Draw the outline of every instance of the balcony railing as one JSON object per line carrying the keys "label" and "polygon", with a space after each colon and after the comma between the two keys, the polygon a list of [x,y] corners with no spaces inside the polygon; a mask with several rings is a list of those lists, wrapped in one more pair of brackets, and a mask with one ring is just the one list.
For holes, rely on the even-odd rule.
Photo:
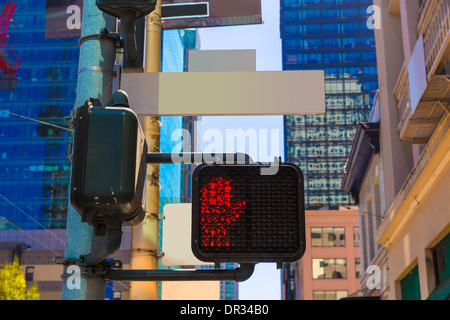
{"label": "balcony railing", "polygon": [[449,113],[450,91],[450,72],[448,63],[445,59],[445,55],[450,45],[450,0],[429,0],[422,3],[420,18],[417,29],[418,37],[423,36],[424,42],[424,48],[425,64],[427,83],[427,88],[422,98],[413,115],[411,111],[410,87],[408,69],[408,65],[409,61],[406,61],[399,75],[395,91],[395,97],[398,103],[399,115],[399,123],[398,130],[401,138],[419,144],[426,143],[433,133],[443,114]]}
{"label": "balcony railing", "polygon": [[394,95],[398,103],[399,115],[399,127],[398,129],[400,133],[404,123],[408,120],[411,112],[410,103],[409,88],[408,69],[406,64],[402,68],[397,81],[397,86]]}
{"label": "balcony railing", "polygon": [[421,12],[421,18],[418,27],[418,37],[423,34],[424,40],[425,61],[427,74],[429,78],[436,70],[446,50],[446,48],[449,42],[450,34],[450,1],[446,0],[428,0],[425,4]]}

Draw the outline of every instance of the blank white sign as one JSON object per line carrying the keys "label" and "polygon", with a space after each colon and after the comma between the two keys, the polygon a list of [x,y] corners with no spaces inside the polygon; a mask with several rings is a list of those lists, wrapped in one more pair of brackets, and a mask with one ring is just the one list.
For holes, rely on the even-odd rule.
{"label": "blank white sign", "polygon": [[184,203],[182,204],[169,204],[164,206],[163,213],[164,217],[163,226],[163,237],[162,248],[164,255],[162,258],[162,263],[166,266],[182,266],[205,265],[214,265],[200,261],[193,255],[191,247],[191,216],[192,207],[190,203]]}
{"label": "blank white sign", "polygon": [[427,80],[425,61],[424,45],[423,36],[422,34],[417,42],[409,63],[408,68],[409,81],[411,104],[411,114],[413,115],[428,85]]}
{"label": "blank white sign", "polygon": [[325,83],[323,71],[237,71],[235,72],[193,72],[171,73],[123,73],[121,81],[121,89],[128,94],[131,108],[138,115],[183,116],[252,115],[288,115],[325,114]]}

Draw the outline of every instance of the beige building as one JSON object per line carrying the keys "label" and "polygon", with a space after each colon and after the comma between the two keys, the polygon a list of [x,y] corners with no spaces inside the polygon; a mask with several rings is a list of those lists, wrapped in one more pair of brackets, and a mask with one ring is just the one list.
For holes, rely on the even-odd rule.
{"label": "beige building", "polygon": [[360,250],[358,214],[357,207],[337,210],[306,211],[305,223],[306,231],[306,250],[304,256],[296,263],[285,265],[282,274],[282,300],[337,300],[358,294],[360,290],[359,280],[360,274]]}
{"label": "beige building", "polygon": [[379,90],[371,118],[368,122],[359,125],[348,162],[342,188],[353,195],[360,205],[362,264],[361,286],[366,295],[377,295],[385,299],[450,299],[450,201],[449,197],[450,179],[450,0],[374,0],[380,24],[375,31],[378,61]]}

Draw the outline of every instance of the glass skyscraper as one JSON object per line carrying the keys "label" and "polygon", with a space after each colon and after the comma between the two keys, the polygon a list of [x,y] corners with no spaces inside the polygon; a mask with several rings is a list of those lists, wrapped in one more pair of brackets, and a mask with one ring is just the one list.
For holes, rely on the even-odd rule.
{"label": "glass skyscraper", "polygon": [[[190,29],[188,30],[164,30],[162,34],[162,72],[187,72],[188,50],[195,49],[196,43],[196,30]],[[188,175],[184,174],[187,165],[177,164],[162,164],[160,167],[160,211],[162,214],[164,205],[172,203],[181,203],[186,197],[182,196],[190,191],[185,190],[183,180],[188,179]],[[189,120],[184,117],[175,116],[169,117],[161,117],[160,147],[160,151],[164,153],[179,152],[186,151],[176,149],[180,144],[182,137],[181,129],[184,129]]]}
{"label": "glass skyscraper", "polygon": [[[7,90],[0,91],[0,131],[0,229],[18,229],[65,228],[68,199],[68,188],[71,166],[68,156],[71,149],[72,133],[61,128],[47,125],[22,118],[17,115],[67,128],[63,121],[64,117],[69,116],[74,106],[78,71],[79,47],[75,38],[53,39],[45,39],[46,1],[23,0],[15,2],[17,6],[10,25],[6,42],[21,61],[17,74],[16,90],[2,87]],[[2,9],[9,1],[1,0],[0,5]]]}
{"label": "glass skyscraper", "polygon": [[373,4],[372,0],[281,0],[281,30],[283,57],[283,70],[325,70],[326,92],[326,115],[285,116],[285,160],[299,165],[305,176],[305,199],[307,211],[326,207],[331,208],[352,205],[352,198],[340,189],[342,178],[358,121],[366,121],[370,113],[373,98],[378,86],[374,32],[367,23],[370,16],[367,9]]}
{"label": "glass skyscraper", "polygon": [[[0,229],[22,229],[29,230],[46,228],[53,229],[65,229],[66,221],[71,164],[68,158],[71,152],[73,135],[63,121],[64,117],[70,116],[75,105],[79,58],[78,38],[45,39],[46,0],[35,1],[25,0],[18,2],[8,33],[7,43],[19,58],[21,63],[17,73],[16,89],[0,90],[0,160]],[[171,30],[163,33],[163,72],[180,72],[185,71],[187,50],[195,47],[195,30]],[[166,203],[180,202],[183,186],[181,165],[161,165],[161,209]],[[184,119],[180,117],[166,117],[161,119],[161,152],[170,152],[177,141],[171,141],[172,132],[184,126]],[[6,4],[8,0],[0,0],[0,9]],[[60,127],[48,126],[49,122]],[[35,122],[29,119],[41,121],[44,123]]]}
{"label": "glass skyscraper", "polygon": [[[69,155],[71,154],[73,134],[64,122],[64,118],[70,116],[75,107],[79,61],[79,51],[78,38],[45,39],[46,0],[21,0],[16,2],[17,6],[10,25],[6,42],[19,58],[21,63],[17,73],[16,88],[9,88],[7,83],[0,85],[0,243],[21,242],[31,245],[31,250],[44,251],[49,250],[50,255],[55,256],[56,251],[63,253],[67,213],[71,166]],[[187,70],[187,54],[189,49],[196,49],[196,30],[163,30],[162,43],[162,72],[182,72]],[[190,198],[190,165],[181,165],[165,164],[160,166],[160,211],[168,203],[187,202]],[[161,129],[160,146],[161,152],[172,152],[179,142],[181,135],[172,137],[172,133],[183,128],[190,128],[193,124],[191,119],[183,117],[160,117]],[[237,297],[237,285],[233,282],[222,284],[222,299]],[[7,4],[9,0],[0,0],[0,11]],[[48,229],[58,229],[47,233]]]}

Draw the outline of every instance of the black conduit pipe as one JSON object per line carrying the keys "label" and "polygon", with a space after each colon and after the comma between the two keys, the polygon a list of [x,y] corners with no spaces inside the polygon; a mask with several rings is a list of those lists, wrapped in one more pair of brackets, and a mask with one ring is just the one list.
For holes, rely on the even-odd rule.
{"label": "black conduit pipe", "polygon": [[132,10],[123,10],[121,13],[121,30],[123,34],[124,38],[124,44],[126,52],[128,62],[131,64],[135,64],[138,60],[137,50],[136,31],[136,27],[135,23],[136,17],[136,11]]}
{"label": "black conduit pipe", "polygon": [[110,219],[107,223],[104,237],[100,237],[93,235],[92,243],[91,248],[91,252],[87,255],[82,257],[84,262],[87,266],[94,266],[106,261],[106,259],[116,252],[120,247],[122,239],[122,223],[120,219]]}

